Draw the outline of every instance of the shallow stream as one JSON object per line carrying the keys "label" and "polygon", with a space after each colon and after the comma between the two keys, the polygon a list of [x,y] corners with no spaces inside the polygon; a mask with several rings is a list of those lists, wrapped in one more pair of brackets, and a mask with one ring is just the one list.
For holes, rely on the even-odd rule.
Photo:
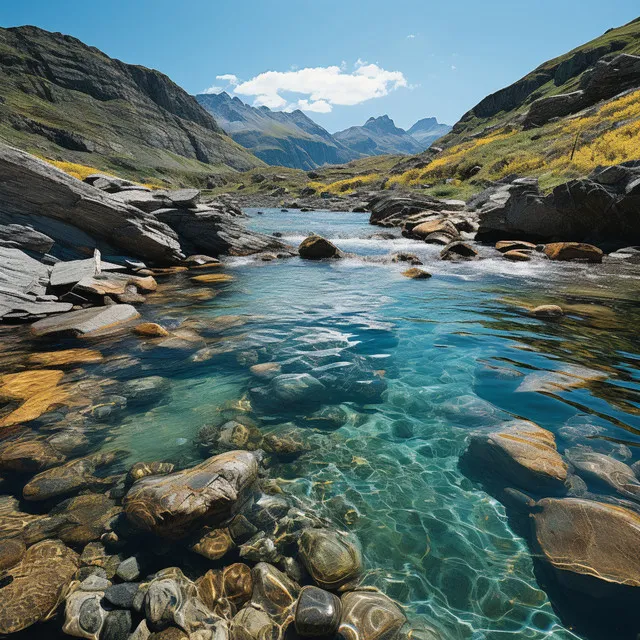
{"label": "shallow stream", "polygon": [[[145,411],[127,410],[112,423],[108,445],[130,450],[129,461],[164,460],[185,464],[200,457],[194,441],[199,429],[226,407],[247,408],[252,401],[254,414],[267,426],[289,421],[310,430],[314,450],[271,470],[283,488],[358,535],[363,544],[367,567],[366,584],[378,586],[449,639],[500,640],[511,638],[578,638],[562,624],[536,580],[528,545],[509,528],[503,506],[465,478],[457,464],[471,430],[490,427],[515,417],[532,421],[555,433],[560,451],[581,442],[631,464],[640,459],[640,280],[637,267],[542,262],[510,263],[489,247],[480,250],[489,259],[452,264],[438,259],[439,248],[398,237],[394,239],[371,237],[384,230],[367,225],[367,214],[262,210],[249,210],[251,228],[268,233],[279,232],[294,246],[312,231],[321,233],[352,257],[328,262],[309,262],[295,258],[266,262],[248,258],[230,258],[225,269],[234,281],[213,286],[210,300],[197,299],[206,287],[191,285],[187,274],[172,275],[141,309],[144,318],[173,328],[188,321],[225,317],[216,338],[196,357],[187,351],[151,348],[134,336],[96,341],[94,347],[126,364],[82,365],[89,374],[122,378],[143,374],[167,376],[172,385],[161,403]],[[308,406],[281,406],[259,395],[262,382],[250,373],[251,364],[277,361],[289,373],[308,373],[324,382],[327,392],[309,399]],[[412,281],[400,275],[407,265],[390,263],[387,256],[400,250],[417,254],[433,278]],[[561,304],[569,314],[557,323],[530,318],[525,307],[545,303]],[[310,414],[337,405],[343,410],[344,424],[336,430],[318,429]]]}

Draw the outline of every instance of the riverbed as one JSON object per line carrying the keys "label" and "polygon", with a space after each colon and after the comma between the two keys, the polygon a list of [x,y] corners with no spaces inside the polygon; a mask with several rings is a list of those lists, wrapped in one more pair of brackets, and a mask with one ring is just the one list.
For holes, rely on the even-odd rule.
{"label": "riverbed", "polygon": [[[289,422],[308,431],[312,450],[270,469],[281,488],[361,539],[366,565],[364,584],[375,586],[404,605],[411,619],[421,619],[448,639],[501,640],[506,638],[561,639],[579,637],[563,626],[535,577],[529,547],[509,526],[503,506],[466,478],[457,465],[469,434],[515,418],[529,420],[555,433],[559,451],[582,443],[630,464],[640,459],[640,280],[637,267],[607,260],[603,265],[556,263],[541,259],[523,263],[507,262],[492,248],[480,247],[481,260],[457,263],[439,260],[439,247],[400,237],[375,237],[381,230],[367,224],[367,214],[248,209],[249,225],[257,231],[283,234],[283,240],[295,246],[311,232],[321,233],[348,255],[340,260],[313,262],[292,258],[264,261],[250,257],[226,259],[224,270],[234,280],[206,287],[193,285],[186,274],[168,275],[140,309],[143,318],[170,328],[219,324],[214,337],[205,344],[159,349],[130,334],[89,341],[108,358],[106,363],[84,364],[74,374],[125,380],[146,375],[161,375],[171,382],[160,403],[142,410],[129,407],[113,414],[104,446],[127,450],[126,464],[142,460],[165,460],[184,466],[202,457],[195,443],[199,430],[224,411],[247,411],[267,429]],[[275,403],[262,392],[265,382],[251,373],[251,365],[274,362],[293,375],[308,374],[323,383],[324,390],[304,399],[304,403]],[[3,341],[10,345],[0,360],[4,372],[11,371],[23,350],[35,348],[21,327],[4,330]],[[389,260],[395,252],[415,253],[432,278],[413,281],[401,275],[408,265]],[[567,315],[557,322],[530,317],[527,309],[545,303],[562,305]],[[342,417],[329,428],[313,417],[331,413]],[[69,349],[70,339],[46,345]]]}

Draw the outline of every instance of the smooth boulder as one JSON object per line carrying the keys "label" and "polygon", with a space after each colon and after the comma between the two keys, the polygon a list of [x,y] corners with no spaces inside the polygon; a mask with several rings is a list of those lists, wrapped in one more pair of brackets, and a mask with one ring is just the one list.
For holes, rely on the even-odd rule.
{"label": "smooth boulder", "polygon": [[211,458],[192,468],[162,476],[149,476],[135,482],[124,499],[124,510],[131,522],[140,528],[168,538],[181,538],[199,526],[208,525],[214,526],[231,516],[246,500],[257,478],[258,472],[258,460],[253,453],[242,451],[231,451]]}
{"label": "smooth boulder", "polygon": [[332,243],[321,236],[317,235],[311,235],[301,242],[298,248],[298,253],[302,259],[317,260],[331,258],[339,258],[341,254],[340,250]]}
{"label": "smooth boulder", "polygon": [[559,242],[547,244],[544,249],[544,253],[550,260],[559,261],[572,261],[576,260],[594,263],[598,263],[602,262],[603,254],[602,250],[590,244],[573,242]]}

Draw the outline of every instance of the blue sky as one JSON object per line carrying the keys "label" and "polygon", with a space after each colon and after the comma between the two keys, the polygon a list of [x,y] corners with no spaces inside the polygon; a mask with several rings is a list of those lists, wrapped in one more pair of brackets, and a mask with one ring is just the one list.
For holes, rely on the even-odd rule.
{"label": "blue sky", "polygon": [[242,100],[289,108],[303,106],[311,117],[333,132],[386,113],[404,128],[423,117],[436,116],[442,122],[452,123],[486,95],[514,81],[541,63],[640,15],[638,0],[539,0],[456,0],[279,0],[103,0],[99,3],[73,0],[0,0],[0,26],[33,24],[46,29],[70,34],[120,60],[159,69],[192,94],[225,87],[229,92],[239,91]]}

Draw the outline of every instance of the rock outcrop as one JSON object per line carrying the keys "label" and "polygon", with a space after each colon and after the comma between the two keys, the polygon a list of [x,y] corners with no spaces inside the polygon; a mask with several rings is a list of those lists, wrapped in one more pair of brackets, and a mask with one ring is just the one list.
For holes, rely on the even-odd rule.
{"label": "rock outcrop", "polygon": [[640,242],[640,218],[637,213],[640,202],[640,163],[634,161],[617,166],[597,169],[585,178],[571,181],[555,188],[551,194],[544,196],[540,191],[537,180],[533,178],[520,178],[508,183],[495,185],[473,199],[471,205],[476,207],[479,217],[479,226],[476,239],[489,242],[511,239],[517,237],[523,240],[542,241],[569,241],[626,246]]}

